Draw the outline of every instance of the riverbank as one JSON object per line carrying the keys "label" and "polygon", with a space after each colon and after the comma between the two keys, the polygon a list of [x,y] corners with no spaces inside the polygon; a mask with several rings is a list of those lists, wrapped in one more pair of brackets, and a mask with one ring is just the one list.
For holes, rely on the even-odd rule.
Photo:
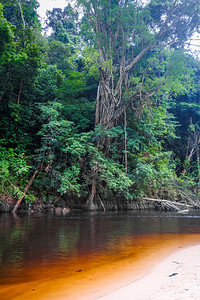
{"label": "riverbank", "polygon": [[[103,271],[105,271],[104,279],[100,282],[98,277],[93,279],[93,285],[89,284],[89,279],[92,275],[87,276],[85,283],[78,286],[74,287],[74,291],[66,291],[64,285],[59,287],[57,291],[53,291],[49,295],[45,295],[44,299],[65,300],[63,299],[74,300],[119,300],[123,299],[146,300],[167,300],[171,299],[175,300],[190,299],[200,299],[200,244],[187,247],[183,242],[183,249],[178,248],[166,249],[158,252],[156,257],[156,253],[147,259],[145,259],[143,264],[139,263],[140,267],[136,266],[137,271],[132,273],[132,283],[130,280],[130,272],[127,277],[123,270],[128,269],[128,265],[121,266],[121,278],[120,276],[119,269],[112,268],[109,275],[104,266]],[[113,281],[111,278],[111,273],[113,273]],[[112,271],[117,270],[116,274]]]}
{"label": "riverbank", "polygon": [[103,300],[111,300],[132,299],[133,295],[135,300],[151,300],[188,299],[200,299],[200,244],[195,246],[189,247],[175,252],[156,265],[151,272],[138,280],[131,283],[105,296],[97,298]]}
{"label": "riverbank", "polygon": [[[164,223],[168,230],[174,231],[173,226],[177,227],[181,226],[176,233],[164,233],[162,229],[163,223],[163,218],[150,218],[145,214],[143,218],[119,215],[113,218],[109,215],[104,217],[91,215],[87,218],[46,218],[45,223],[42,218],[6,218],[2,218],[2,230],[11,236],[21,228],[22,235],[15,245],[22,243],[19,252],[23,249],[27,249],[28,259],[24,260],[24,264],[17,258],[16,265],[11,263],[15,257],[10,255],[6,265],[2,265],[4,269],[0,289],[0,300],[24,300],[28,299],[47,300],[94,300],[109,297],[108,299],[122,299],[120,293],[128,293],[124,288],[130,287],[130,295],[137,293],[132,284],[138,282],[148,274],[153,281],[150,285],[149,295],[151,295],[153,285],[159,281],[163,268],[158,273],[157,280],[151,273],[157,265],[167,257],[181,248],[193,245],[200,245],[200,230],[198,218],[194,218],[190,225],[190,219],[169,217],[165,219]],[[127,228],[141,231],[141,226],[146,228],[147,225],[151,227],[151,233],[136,234],[132,232],[123,236],[124,230],[118,234],[115,228]],[[91,248],[92,242],[95,246],[106,230],[108,235],[103,235],[103,242],[101,247],[90,249],[83,245],[84,240]],[[140,296],[144,289],[151,281],[147,280],[147,283],[140,284],[138,289]],[[81,248],[74,248],[75,243],[83,246],[84,253],[80,252]],[[30,236],[27,230],[24,237],[24,228],[28,228],[26,224],[30,224]],[[177,259],[177,265],[173,262],[173,267],[180,269],[180,263]],[[74,233],[79,234],[80,225],[82,230],[79,238],[75,238]],[[186,257],[189,261],[194,256],[193,252]],[[174,269],[167,273],[168,275],[176,273]],[[61,235],[61,240],[57,239],[59,231]],[[151,299],[145,296],[142,298],[133,299]],[[18,249],[10,244],[9,248]],[[6,241],[3,234],[1,241]],[[25,240],[29,243],[24,248]],[[43,248],[49,244],[51,248]],[[71,255],[68,247],[72,247]],[[51,233],[47,239],[47,232]],[[7,252],[3,256],[5,261]],[[34,253],[37,256],[31,259]],[[178,277],[177,273],[172,278]],[[32,248],[27,248],[29,244]],[[38,237],[33,239],[30,237]]]}

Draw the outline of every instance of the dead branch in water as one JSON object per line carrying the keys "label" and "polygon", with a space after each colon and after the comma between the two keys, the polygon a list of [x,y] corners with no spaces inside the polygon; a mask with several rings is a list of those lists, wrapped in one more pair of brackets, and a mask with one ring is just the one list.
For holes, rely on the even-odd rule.
{"label": "dead branch in water", "polygon": [[180,191],[179,192],[190,202],[188,203],[192,203],[190,204],[197,208],[200,208],[200,206],[193,200],[192,200],[190,196],[184,192]]}
{"label": "dead branch in water", "polygon": [[194,208],[196,205],[195,206],[190,204],[180,203],[182,202],[177,202],[169,200],[163,199],[156,199],[145,197],[144,197],[141,199],[148,201],[156,202],[160,202],[165,208],[174,210],[178,211],[180,210],[178,206],[183,206],[189,208]]}

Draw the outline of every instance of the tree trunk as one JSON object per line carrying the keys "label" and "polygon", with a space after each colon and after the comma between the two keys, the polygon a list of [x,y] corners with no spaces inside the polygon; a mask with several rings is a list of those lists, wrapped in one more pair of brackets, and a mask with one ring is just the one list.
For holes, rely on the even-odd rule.
{"label": "tree trunk", "polygon": [[18,0],[18,2],[20,10],[21,17],[23,25],[23,31],[25,31],[25,22],[23,14],[22,5],[21,7],[21,2],[22,1]]}
{"label": "tree trunk", "polygon": [[126,111],[126,107],[124,110],[124,154],[125,170],[125,171],[126,176],[128,171],[127,160],[127,120]]}
{"label": "tree trunk", "polygon": [[31,178],[28,183],[24,190],[23,195],[20,199],[18,199],[17,203],[16,203],[14,208],[12,212],[14,214],[15,214],[20,204],[25,196],[25,195],[28,191],[30,187],[33,182],[33,181],[37,175],[39,171],[40,170],[36,170]]}
{"label": "tree trunk", "polygon": [[23,84],[23,80],[20,81],[20,86],[18,95],[17,104],[21,103],[20,102],[21,95],[22,91]]}
{"label": "tree trunk", "polygon": [[112,81],[111,83],[110,72],[107,70],[103,71],[102,69],[100,72],[101,77],[99,83],[96,102],[96,114],[95,119],[96,121],[96,125],[101,124],[103,130],[104,129],[109,129],[113,127],[113,120],[114,114],[116,110],[116,105],[117,101],[114,97],[113,92],[111,87]]}
{"label": "tree trunk", "polygon": [[96,208],[96,206],[94,204],[94,200],[96,196],[96,181],[97,180],[93,179],[91,193],[86,203],[86,207],[90,210],[95,210]]}

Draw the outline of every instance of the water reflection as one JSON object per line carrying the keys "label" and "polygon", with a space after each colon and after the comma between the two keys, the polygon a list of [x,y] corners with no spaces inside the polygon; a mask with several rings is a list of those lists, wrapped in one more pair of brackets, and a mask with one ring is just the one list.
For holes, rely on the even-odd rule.
{"label": "water reflection", "polygon": [[28,269],[34,267],[41,274],[41,267],[48,267],[49,264],[57,264],[59,260],[65,263],[65,267],[70,269],[72,264],[78,270],[81,260],[97,260],[103,253],[110,257],[122,252],[121,256],[134,255],[133,250],[135,246],[140,247],[139,251],[143,251],[148,244],[157,240],[163,241],[168,234],[177,235],[191,233],[193,234],[200,233],[200,215],[198,210],[185,216],[174,213],[146,212],[95,213],[79,212],[75,213],[71,212],[66,216],[39,215],[29,216],[21,216],[17,218],[7,215],[0,215],[0,279],[4,284],[8,282],[21,280],[25,269],[27,273],[26,279],[29,280]]}

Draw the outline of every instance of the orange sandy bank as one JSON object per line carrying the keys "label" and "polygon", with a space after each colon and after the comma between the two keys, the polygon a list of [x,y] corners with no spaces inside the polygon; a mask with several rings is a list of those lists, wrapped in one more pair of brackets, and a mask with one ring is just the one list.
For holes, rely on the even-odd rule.
{"label": "orange sandy bank", "polygon": [[[190,261],[192,261],[195,269],[198,261],[200,267],[200,246],[196,246],[176,252],[173,256],[166,257],[181,248],[193,245],[200,244],[200,234],[168,234],[164,235],[159,235],[145,236],[136,243],[136,241],[131,241],[131,238],[123,239],[121,247],[121,251],[110,257],[106,252],[99,255],[98,259],[89,264],[87,257],[78,264],[74,263],[74,269],[67,273],[65,273],[66,266],[64,260],[47,266],[43,269],[39,268],[37,271],[33,268],[26,275],[28,279],[21,282],[2,285],[0,288],[0,300],[25,300],[29,299],[46,300],[61,300],[65,299],[74,300],[90,300],[99,299],[103,300],[132,299],[136,300],[143,299],[167,299],[189,299],[191,298],[176,298],[167,294],[166,298],[162,298],[164,293],[169,292],[168,289],[172,289],[171,285],[175,280],[179,280],[181,270],[184,270],[186,278],[188,273],[187,268],[190,268]],[[186,285],[187,297],[191,290]],[[169,277],[172,273],[179,273],[174,276]],[[35,272],[32,281],[31,272]],[[158,297],[154,295],[150,298],[153,294],[158,293]],[[200,299],[200,294],[199,297],[191,299]],[[46,276],[41,276],[42,272]],[[156,268],[154,266],[158,264]]]}
{"label": "orange sandy bank", "polygon": [[106,296],[98,298],[101,300],[119,300],[123,299],[146,300],[167,300],[171,299],[175,300],[186,299],[196,299],[194,300],[200,299],[200,245],[197,245],[177,251],[165,259],[160,263],[147,275],[138,280],[123,287],[111,293]]}

